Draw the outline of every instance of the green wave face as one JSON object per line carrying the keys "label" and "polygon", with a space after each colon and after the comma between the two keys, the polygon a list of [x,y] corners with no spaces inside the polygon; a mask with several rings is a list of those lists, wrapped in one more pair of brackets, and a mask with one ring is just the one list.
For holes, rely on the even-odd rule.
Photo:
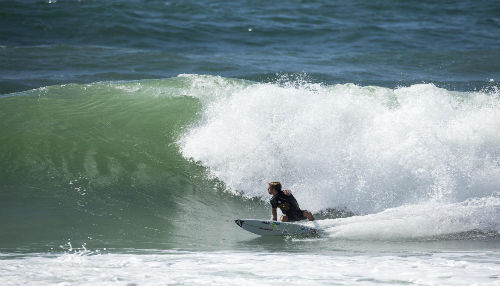
{"label": "green wave face", "polygon": [[[278,180],[293,191],[302,209],[329,214],[343,208],[364,216],[341,220],[319,219],[331,239],[398,239],[439,237],[464,233],[499,233],[499,185],[500,103],[497,90],[473,92],[457,92],[439,88],[432,84],[420,84],[392,89],[383,87],[348,84],[326,85],[285,78],[275,83],[258,83],[219,77],[196,75],[181,75],[168,79],[51,86],[0,98],[0,221],[0,248],[56,249],[69,241],[75,246],[132,248],[239,249],[249,236],[233,223],[233,218],[267,218],[270,214],[265,183]],[[380,236],[380,226],[384,229],[384,236]]]}
{"label": "green wave face", "polygon": [[0,98],[0,215],[2,226],[0,245],[7,248],[28,245],[32,247],[56,247],[67,240],[96,245],[154,247],[173,244],[179,247],[189,242],[195,231],[204,230],[208,241],[217,241],[209,237],[220,235],[220,229],[204,228],[200,218],[218,220],[224,217],[218,213],[238,210],[238,199],[219,191],[224,187],[219,182],[205,178],[205,169],[184,159],[179,153],[176,141],[185,128],[195,121],[201,108],[197,92],[209,96],[210,90],[196,87],[196,80],[204,80],[199,78],[182,77],[119,83],[97,83],[86,85],[68,85],[48,87]]}

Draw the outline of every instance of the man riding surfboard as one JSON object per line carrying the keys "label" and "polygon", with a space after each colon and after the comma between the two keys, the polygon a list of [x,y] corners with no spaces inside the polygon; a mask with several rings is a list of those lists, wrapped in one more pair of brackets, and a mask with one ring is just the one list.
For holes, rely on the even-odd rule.
{"label": "man riding surfboard", "polygon": [[272,208],[272,220],[277,221],[277,208],[279,207],[283,214],[280,219],[280,221],[285,222],[299,221],[300,220],[307,219],[310,221],[315,221],[312,213],[306,210],[301,210],[296,200],[292,194],[290,190],[286,190],[282,191],[282,187],[280,182],[269,182],[268,193],[273,196],[270,201]]}

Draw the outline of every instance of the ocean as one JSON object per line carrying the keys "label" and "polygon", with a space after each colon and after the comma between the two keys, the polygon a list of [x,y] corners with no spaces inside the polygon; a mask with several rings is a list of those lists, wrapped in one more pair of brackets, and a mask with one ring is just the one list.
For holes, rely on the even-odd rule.
{"label": "ocean", "polygon": [[[500,285],[500,1],[204,1],[96,1],[0,1],[0,285]],[[233,221],[239,218],[270,219],[271,211],[266,183],[277,180],[293,192],[301,207],[312,212],[322,233],[314,237],[260,237],[240,229]]]}

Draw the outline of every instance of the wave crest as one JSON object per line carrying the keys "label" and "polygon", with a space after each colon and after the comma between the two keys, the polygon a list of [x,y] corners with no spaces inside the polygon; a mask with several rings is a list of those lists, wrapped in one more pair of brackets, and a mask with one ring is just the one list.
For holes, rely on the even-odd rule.
{"label": "wave crest", "polygon": [[179,141],[182,154],[209,168],[213,175],[225,182],[232,190],[250,197],[265,197],[266,182],[279,180],[288,188],[292,189],[304,208],[318,210],[330,207],[346,207],[359,213],[373,213],[393,207],[430,201],[451,203],[489,196],[498,196],[500,188],[500,132],[500,102],[498,93],[449,91],[430,84],[420,84],[393,89],[373,86],[363,87],[351,84],[328,86],[303,83],[297,85],[269,84],[252,84],[211,100],[204,105],[201,122],[186,131]]}

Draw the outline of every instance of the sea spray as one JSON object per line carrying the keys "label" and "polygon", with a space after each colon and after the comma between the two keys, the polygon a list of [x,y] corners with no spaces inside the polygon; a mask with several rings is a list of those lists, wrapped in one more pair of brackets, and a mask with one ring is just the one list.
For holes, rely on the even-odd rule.
{"label": "sea spray", "polygon": [[462,203],[442,204],[435,202],[429,202],[420,204],[406,205],[390,209],[374,214],[337,219],[319,220],[320,226],[329,237],[337,239],[376,240],[393,240],[424,239],[463,238],[474,237],[476,232],[486,235],[498,236],[500,232],[500,199],[496,197],[488,197],[484,198],[468,200]]}
{"label": "sea spray", "polygon": [[[186,131],[179,142],[182,154],[205,166],[232,190],[245,196],[266,198],[266,182],[279,179],[286,188],[291,188],[303,208],[317,211],[329,208],[346,208],[360,214],[369,214],[402,207],[396,216],[411,218],[412,212],[424,212],[429,209],[420,205],[430,203],[450,211],[450,216],[467,217],[471,224],[455,229],[457,225],[443,225],[447,230],[429,231],[428,235],[478,229],[499,231],[496,221],[499,213],[500,167],[500,100],[497,92],[456,92],[443,89],[430,84],[421,84],[393,89],[371,86],[364,87],[351,84],[327,86],[307,83],[293,84],[254,84],[212,100],[204,106],[201,121]],[[493,203],[484,208],[486,224],[475,221],[477,211],[454,211],[446,206],[490,197]],[[426,221],[430,224],[439,223],[439,219]],[[443,213],[437,212],[438,217],[444,218]],[[467,204],[460,209],[468,209]]]}

